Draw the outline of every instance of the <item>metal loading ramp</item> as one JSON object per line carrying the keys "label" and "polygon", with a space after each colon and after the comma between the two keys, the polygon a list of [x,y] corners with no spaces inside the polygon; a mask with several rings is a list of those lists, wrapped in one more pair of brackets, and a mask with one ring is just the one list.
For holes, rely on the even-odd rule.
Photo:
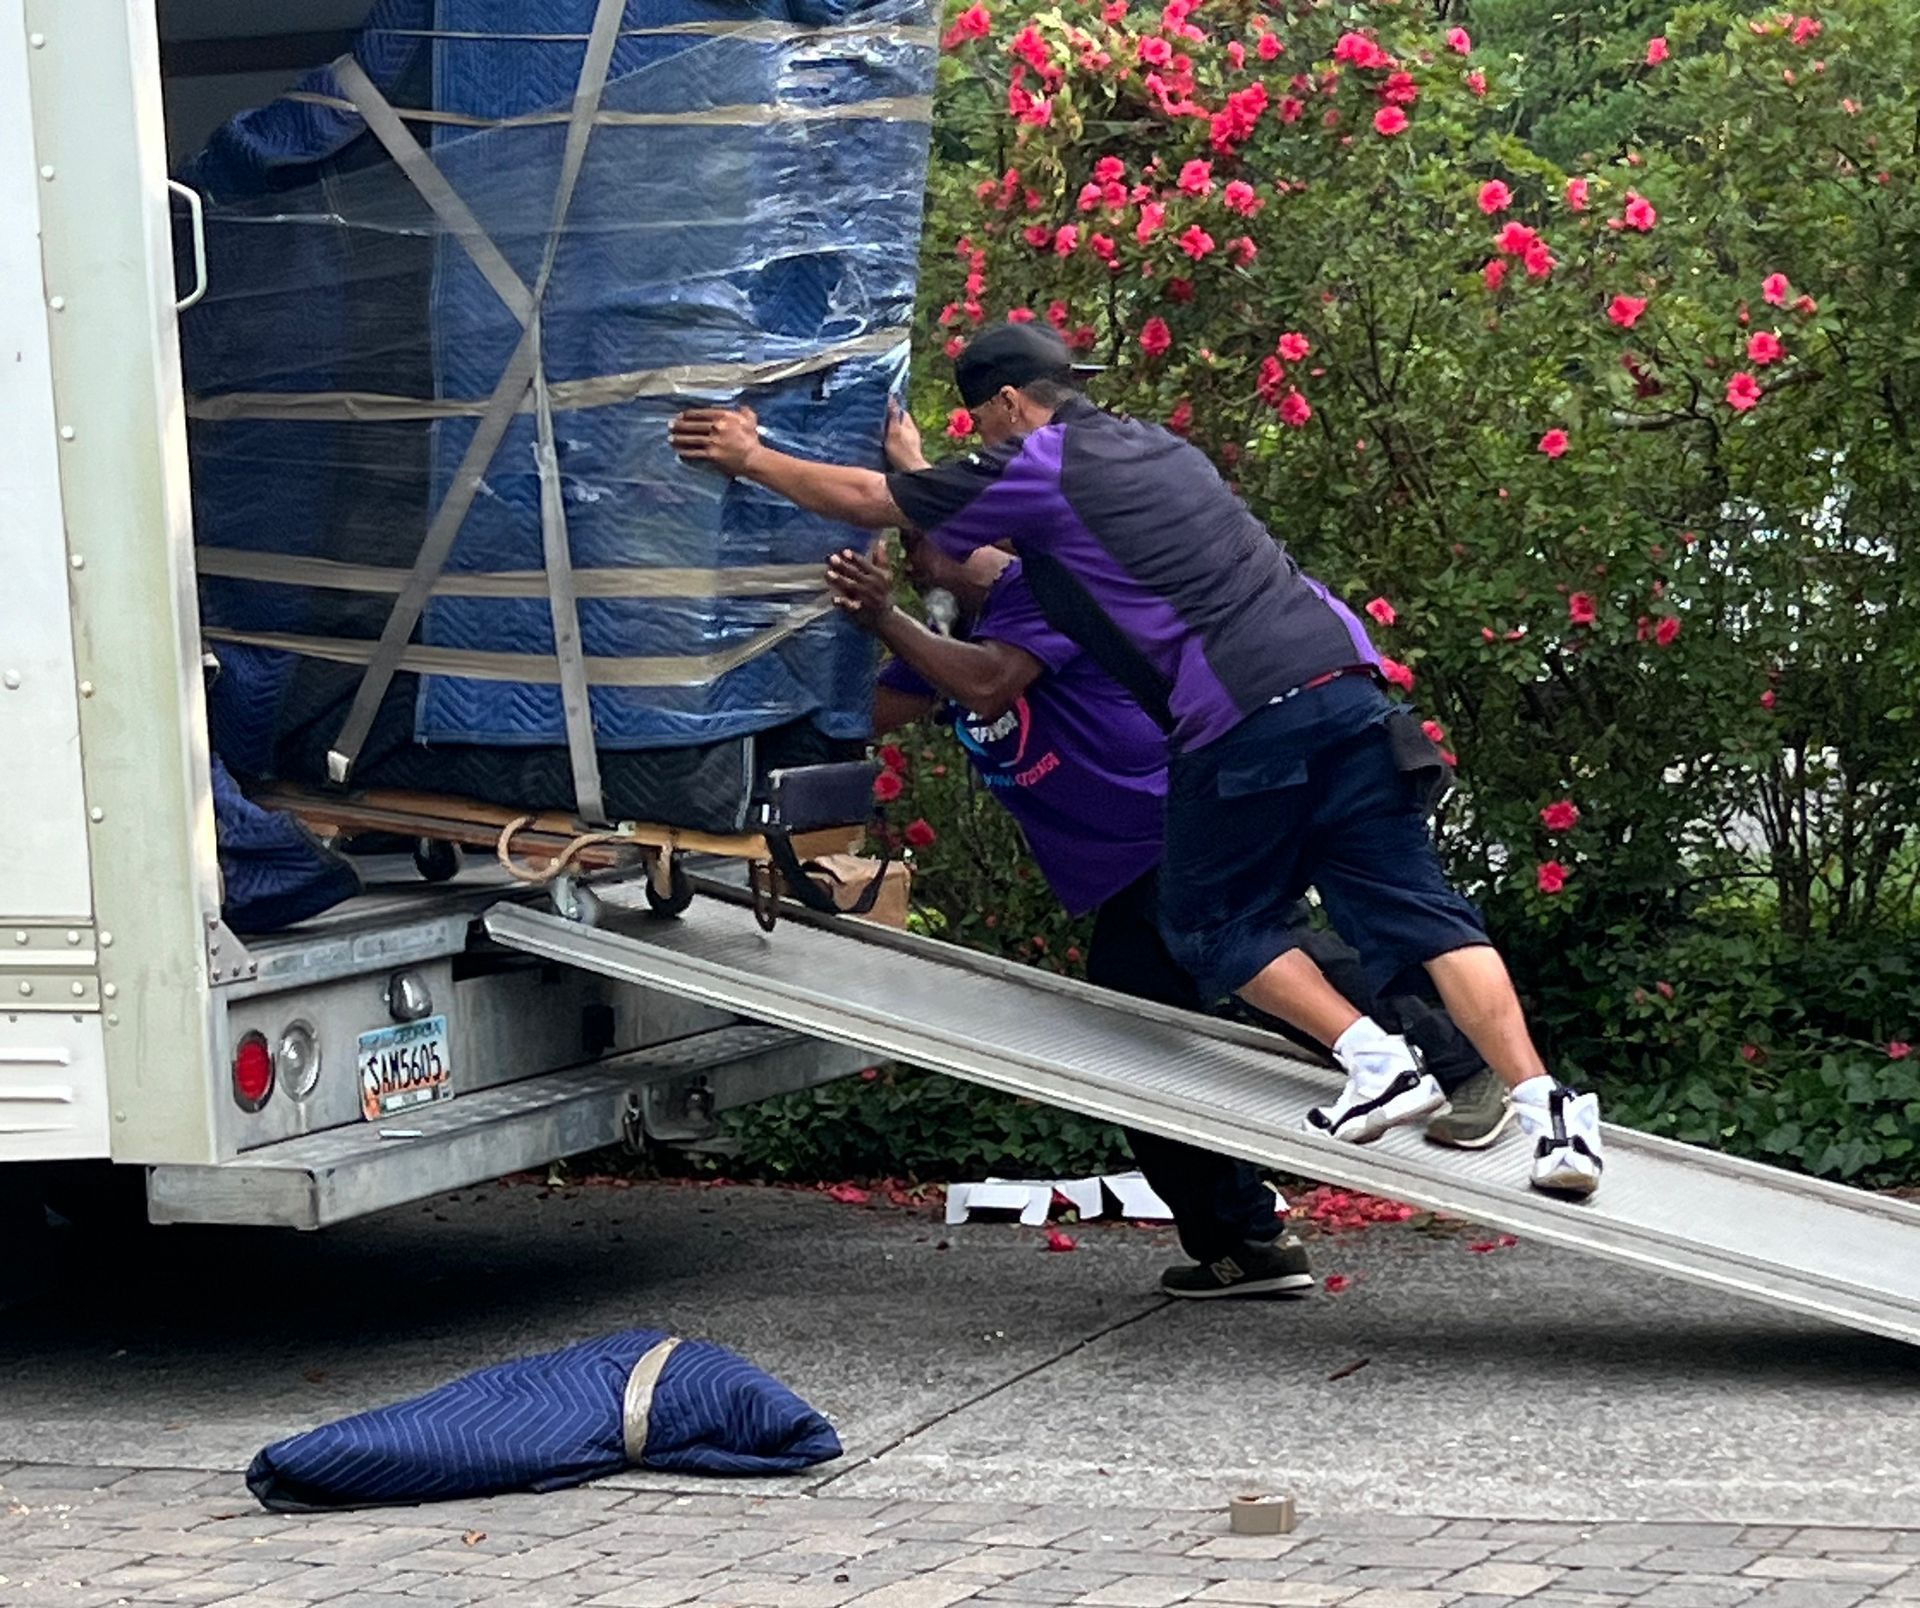
{"label": "metal loading ramp", "polygon": [[1609,1126],[1603,1187],[1583,1205],[1553,1200],[1526,1186],[1526,1146],[1515,1131],[1480,1153],[1440,1149],[1409,1128],[1358,1148],[1303,1132],[1305,1111],[1338,1085],[1338,1076],[1271,1034],[1159,1007],[948,945],[849,920],[787,918],[769,935],[743,906],[700,898],[680,920],[659,921],[624,903],[625,888],[600,889],[592,927],[516,904],[495,905],[483,918],[488,935],[506,947],[686,997],[1074,1111],[1213,1148],[1285,1171],[1379,1194],[1920,1345],[1920,1207]]}

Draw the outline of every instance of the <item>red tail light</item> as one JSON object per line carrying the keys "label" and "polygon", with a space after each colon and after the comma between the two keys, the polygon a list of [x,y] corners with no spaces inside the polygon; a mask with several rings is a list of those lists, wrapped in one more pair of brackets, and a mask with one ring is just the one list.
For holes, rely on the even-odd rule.
{"label": "red tail light", "polygon": [[257,1112],[263,1107],[272,1093],[274,1085],[274,1067],[272,1058],[265,1036],[256,1031],[245,1034],[236,1049],[232,1071],[234,1097],[238,1105],[246,1112]]}

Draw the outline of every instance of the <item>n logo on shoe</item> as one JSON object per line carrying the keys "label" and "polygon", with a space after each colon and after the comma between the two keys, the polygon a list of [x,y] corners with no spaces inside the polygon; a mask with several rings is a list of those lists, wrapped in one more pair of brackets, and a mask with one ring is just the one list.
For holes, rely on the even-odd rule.
{"label": "n logo on shoe", "polygon": [[1246,1276],[1244,1270],[1231,1258],[1224,1258],[1210,1265],[1209,1271],[1223,1284],[1231,1284],[1243,1280]]}

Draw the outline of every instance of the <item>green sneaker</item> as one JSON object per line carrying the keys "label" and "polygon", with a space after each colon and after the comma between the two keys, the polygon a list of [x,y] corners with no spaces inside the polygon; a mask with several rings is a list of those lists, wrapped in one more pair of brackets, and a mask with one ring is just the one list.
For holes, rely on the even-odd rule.
{"label": "green sneaker", "polygon": [[1449,1147],[1476,1150],[1491,1147],[1515,1116],[1506,1088],[1492,1071],[1483,1069],[1450,1094],[1450,1107],[1431,1120],[1426,1129],[1427,1139]]}

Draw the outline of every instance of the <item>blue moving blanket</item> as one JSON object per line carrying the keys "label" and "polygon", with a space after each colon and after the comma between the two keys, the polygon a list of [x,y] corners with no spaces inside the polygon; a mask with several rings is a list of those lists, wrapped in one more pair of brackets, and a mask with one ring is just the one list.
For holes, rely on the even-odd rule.
{"label": "blue moving blanket", "polygon": [[[605,663],[687,663],[684,682],[602,682],[590,693],[598,744],[606,756],[690,749],[804,723],[831,740],[868,733],[873,652],[861,633],[831,614],[729,669],[708,673],[697,666],[765,638],[820,591],[814,571],[857,535],[755,488],[680,465],[667,448],[666,420],[690,401],[748,399],[774,441],[811,456],[878,466],[887,400],[906,374],[936,50],[928,0],[629,0],[583,168],[558,241],[548,231],[595,0],[380,0],[353,51],[514,274],[530,286],[552,250],[542,343],[586,654]],[[345,701],[360,671],[324,656],[374,638],[521,334],[519,322],[469,253],[346,104],[339,75],[320,68],[288,96],[231,121],[182,172],[206,196],[212,292],[183,319],[204,616],[228,669],[215,708],[218,745],[239,775],[293,774],[276,748],[302,716],[295,676],[328,671]],[[555,638],[545,590],[535,423],[529,408],[508,427],[413,641],[464,655],[551,656]],[[430,672],[397,687],[415,745],[526,752],[565,745],[561,699],[554,681],[513,679],[504,663],[498,677]],[[311,718],[337,731],[341,709]]]}
{"label": "blue moving blanket", "polygon": [[224,918],[240,934],[271,932],[308,919],[361,892],[360,876],[350,863],[323,844],[294,817],[262,808],[248,800],[217,755],[212,762],[212,784]]}
{"label": "blue moving blanket", "polygon": [[287,1439],[261,1451],[246,1475],[249,1488],[266,1508],[283,1512],[413,1503],[570,1487],[629,1468],[735,1476],[790,1473],[839,1457],[841,1442],[823,1417],[776,1380],[728,1350],[708,1341],[676,1341],[659,1331],[635,1330],[483,1370],[404,1403],[380,1408]]}

